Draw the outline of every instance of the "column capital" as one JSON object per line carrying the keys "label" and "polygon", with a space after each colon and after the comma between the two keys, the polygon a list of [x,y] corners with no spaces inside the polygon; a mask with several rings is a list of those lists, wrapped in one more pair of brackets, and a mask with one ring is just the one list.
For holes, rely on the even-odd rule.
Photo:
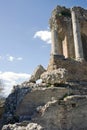
{"label": "column capital", "polygon": [[73,7],[69,10],[74,11],[76,10],[75,7]]}
{"label": "column capital", "polygon": [[[77,7],[73,7],[69,10],[71,10],[71,14],[74,13],[75,17],[78,18],[78,15]],[[78,19],[78,20],[79,20],[80,19]]]}
{"label": "column capital", "polygon": [[77,12],[78,8],[75,6],[69,9],[72,11],[73,11]]}

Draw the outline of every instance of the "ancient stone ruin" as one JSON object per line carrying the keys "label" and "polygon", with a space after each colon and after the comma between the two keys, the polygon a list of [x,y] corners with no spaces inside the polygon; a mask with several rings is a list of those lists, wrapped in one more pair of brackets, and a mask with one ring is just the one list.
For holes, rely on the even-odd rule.
{"label": "ancient stone ruin", "polygon": [[[29,80],[30,81],[26,81],[20,85],[18,85],[14,86],[12,93],[10,94],[6,100],[5,105],[3,108],[4,112],[3,115],[1,110],[0,127],[0,129],[3,130],[87,130],[87,10],[84,9],[80,7],[74,7],[70,9],[63,7],[57,6],[52,12],[52,14],[50,20],[50,27],[52,39],[52,43],[50,59],[47,69],[44,69],[42,65],[37,66],[37,67]],[[42,82],[38,84],[35,82],[40,78]]]}
{"label": "ancient stone ruin", "polygon": [[52,15],[49,22],[50,22],[50,27],[52,40],[51,55],[57,56],[62,57],[60,56],[65,56],[65,58],[75,58],[77,60],[86,60],[87,62],[87,10],[83,9],[80,7],[74,7],[70,9],[68,9],[64,7],[57,6],[52,12]]}

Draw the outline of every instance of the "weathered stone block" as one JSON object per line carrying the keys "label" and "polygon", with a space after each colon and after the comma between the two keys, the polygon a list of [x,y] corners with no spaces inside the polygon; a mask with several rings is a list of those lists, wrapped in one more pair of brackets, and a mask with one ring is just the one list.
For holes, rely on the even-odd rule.
{"label": "weathered stone block", "polygon": [[36,80],[40,79],[41,74],[46,71],[42,65],[38,65],[31,76],[29,81],[32,82],[36,82]]}
{"label": "weathered stone block", "polygon": [[59,83],[57,84],[65,83],[67,81],[68,77],[68,71],[67,70],[63,68],[61,68],[48,72],[44,72],[41,76],[42,82],[44,82],[48,84],[56,84]]}

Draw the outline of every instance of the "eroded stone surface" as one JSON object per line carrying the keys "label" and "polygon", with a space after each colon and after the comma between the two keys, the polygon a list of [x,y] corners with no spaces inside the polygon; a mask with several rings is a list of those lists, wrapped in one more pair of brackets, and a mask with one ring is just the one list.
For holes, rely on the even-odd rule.
{"label": "eroded stone surface", "polygon": [[[28,124],[28,122],[23,123],[18,124],[10,125],[12,124],[6,125],[1,129],[4,130],[43,130],[43,129],[39,124],[35,123],[30,123]],[[29,125],[25,125],[26,123]]]}
{"label": "eroded stone surface", "polygon": [[45,104],[41,106],[40,106],[36,109],[36,113],[32,118],[32,123],[28,122],[23,124],[24,123],[19,123],[12,125],[9,124],[9,125],[3,127],[2,130],[16,130],[14,129],[21,130],[19,129],[28,130],[26,129],[32,130],[36,129],[37,130],[84,130],[82,129],[87,130],[87,96],[77,95],[72,95],[74,96],[69,96],[65,97],[60,100],[55,100],[55,98],[54,98],[51,100],[50,100]]}
{"label": "eroded stone surface", "polygon": [[49,84],[56,84],[59,83],[57,84],[64,83],[67,81],[68,77],[68,71],[67,70],[63,68],[58,68],[60,69],[53,70],[49,72],[44,72],[41,76],[42,82]]}
{"label": "eroded stone surface", "polygon": [[40,79],[41,74],[46,71],[43,67],[42,65],[38,65],[37,68],[36,68],[31,76],[29,81],[31,82],[35,82],[39,79]]}
{"label": "eroded stone surface", "polygon": [[49,74],[50,72],[60,68],[65,68],[67,70],[68,74],[69,78],[68,76],[68,81],[87,81],[87,62],[83,61],[84,62],[78,62],[72,59],[59,59],[55,56],[51,56],[50,61],[48,66],[48,70]]}
{"label": "eroded stone surface", "polygon": [[1,98],[0,96],[0,120],[3,114],[4,110],[5,98]]}

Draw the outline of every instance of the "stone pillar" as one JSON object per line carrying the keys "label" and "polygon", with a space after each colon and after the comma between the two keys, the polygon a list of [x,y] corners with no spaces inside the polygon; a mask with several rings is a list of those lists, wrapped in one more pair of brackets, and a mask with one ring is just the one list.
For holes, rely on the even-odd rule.
{"label": "stone pillar", "polygon": [[51,47],[51,54],[54,55],[61,55],[62,51],[62,48],[60,44],[62,43],[59,43],[58,29],[58,22],[56,16],[57,15],[52,14],[52,16],[49,22],[50,22],[51,38],[51,42],[52,40]]}
{"label": "stone pillar", "polygon": [[72,19],[73,33],[74,40],[75,52],[75,56],[76,60],[83,60],[84,59],[83,56],[83,49],[82,44],[80,31],[80,27],[79,23],[78,18],[77,16],[74,8],[72,8],[71,11]]}
{"label": "stone pillar", "polygon": [[58,33],[56,29],[54,28],[52,28],[51,31],[52,44],[51,45],[51,54],[54,55],[58,55],[59,54],[58,51]]}

